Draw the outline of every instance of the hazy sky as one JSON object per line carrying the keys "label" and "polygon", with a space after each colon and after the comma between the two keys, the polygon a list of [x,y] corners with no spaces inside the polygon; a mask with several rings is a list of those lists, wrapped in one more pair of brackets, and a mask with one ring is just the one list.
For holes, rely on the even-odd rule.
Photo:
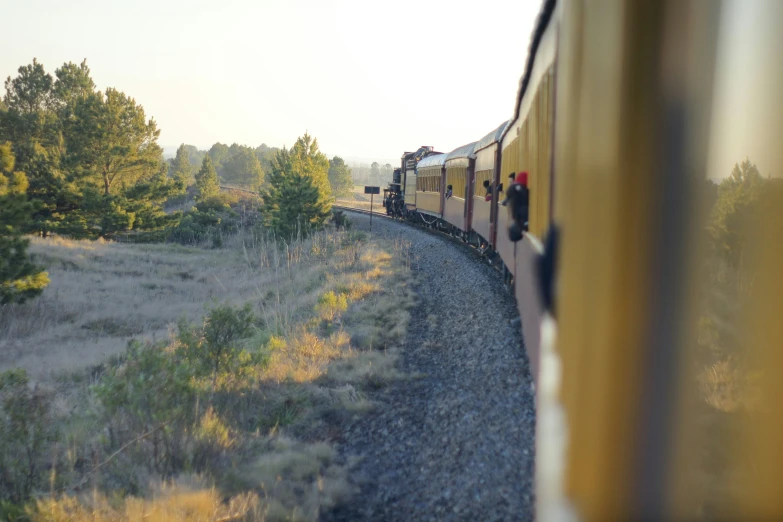
{"label": "hazy sky", "polygon": [[713,106],[713,120],[708,175],[714,178],[724,177],[730,174],[732,166],[747,157],[757,165],[762,175],[783,176],[783,74],[781,50],[783,46],[783,32],[778,24],[783,17],[783,0],[725,0],[717,52]]}
{"label": "hazy sky", "polygon": [[[188,0],[70,0],[0,0],[0,12],[12,15],[4,26],[0,71],[3,79],[37,56],[50,73],[65,62],[87,60],[99,89],[113,86],[133,96],[159,124],[162,146],[171,147],[186,142],[205,149],[215,142],[290,146],[306,129],[319,140],[323,152],[348,158],[397,162],[401,153],[428,144],[445,151],[478,139],[511,116],[540,0],[493,0],[490,7],[474,0],[399,0],[392,2],[341,0]],[[718,52],[710,172],[711,177],[728,176],[732,165],[749,155],[764,174],[783,175],[780,143],[783,82],[777,49],[783,48],[783,32],[775,26],[783,0],[725,0],[724,26]]]}
{"label": "hazy sky", "polygon": [[1,0],[2,12],[13,17],[4,24],[0,69],[3,79],[36,57],[50,73],[67,61],[78,63],[86,57],[98,88],[115,87],[133,96],[158,123],[163,147],[185,142],[206,148],[215,142],[289,146],[306,130],[317,138],[327,154],[394,160],[404,151],[428,144],[445,151],[478,139],[512,115],[515,98],[540,0],[493,0],[491,10],[476,1],[437,0],[433,1],[261,0],[120,0]]}

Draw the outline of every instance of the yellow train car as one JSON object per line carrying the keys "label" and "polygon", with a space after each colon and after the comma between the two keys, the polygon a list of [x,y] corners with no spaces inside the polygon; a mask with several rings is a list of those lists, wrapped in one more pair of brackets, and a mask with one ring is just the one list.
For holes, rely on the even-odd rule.
{"label": "yellow train car", "polygon": [[[783,167],[783,30],[783,2],[776,0],[683,0],[633,1],[544,0],[533,34],[512,117],[451,166],[444,153],[419,160],[414,182],[406,184],[406,204],[433,226],[471,230],[489,242],[512,277],[524,342],[536,388],[536,517],[545,521],[654,520],[783,520]],[[527,190],[507,186],[491,202],[483,201],[483,181],[508,184],[508,174],[527,172]],[[455,206],[444,208],[444,188],[450,183]],[[506,207],[497,201],[511,194],[528,194]]]}
{"label": "yellow train car", "polygon": [[[500,189],[502,182],[500,172],[500,149],[498,143],[509,121],[503,123],[476,143],[474,151],[475,159],[475,173],[473,181],[473,190],[471,221],[471,229],[494,248],[496,243],[498,201],[503,193]],[[489,202],[485,199],[484,181],[488,181],[493,189],[494,196]]]}
{"label": "yellow train car", "polygon": [[426,157],[418,162],[415,177],[415,203],[417,212],[430,215],[440,219],[443,215],[445,179],[445,163],[447,154],[437,154]]}
{"label": "yellow train car", "polygon": [[445,187],[451,187],[451,196],[444,199],[443,220],[462,233],[470,231],[470,212],[472,205],[472,181],[474,172],[475,158],[473,152],[476,142],[459,147],[447,154],[444,162],[445,172]]}

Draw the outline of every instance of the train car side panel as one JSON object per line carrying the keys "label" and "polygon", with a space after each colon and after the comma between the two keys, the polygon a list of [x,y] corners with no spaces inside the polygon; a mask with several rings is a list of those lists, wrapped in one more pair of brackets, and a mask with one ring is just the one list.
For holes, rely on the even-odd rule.
{"label": "train car side panel", "polygon": [[540,330],[539,326],[543,311],[538,289],[538,279],[536,275],[536,271],[531,269],[535,264],[536,257],[540,255],[542,251],[541,244],[533,238],[527,237],[516,244],[515,258],[516,262],[514,288],[523,328],[523,335],[531,373],[536,383],[538,383],[540,363]]}
{"label": "train car side panel", "polygon": [[466,199],[456,197],[452,197],[445,200],[443,219],[447,222],[460,230],[465,231],[465,211]]}

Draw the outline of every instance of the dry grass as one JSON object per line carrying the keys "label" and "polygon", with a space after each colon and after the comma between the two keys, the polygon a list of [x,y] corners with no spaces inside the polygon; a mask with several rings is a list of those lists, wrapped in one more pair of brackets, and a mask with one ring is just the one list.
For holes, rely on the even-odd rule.
{"label": "dry grass", "polygon": [[[331,438],[337,435],[335,421],[374,407],[363,392],[404,377],[395,366],[398,347],[404,336],[415,297],[410,287],[410,245],[404,240],[369,240],[357,233],[325,232],[287,246],[251,234],[228,238],[220,250],[164,245],[135,245],[53,239],[33,241],[32,250],[49,271],[53,283],[39,300],[20,306],[5,307],[0,321],[0,370],[21,365],[37,380],[57,390],[55,406],[64,436],[54,450],[66,465],[68,476],[57,478],[56,496],[36,503],[34,520],[316,520],[321,511],[350,494],[343,469],[335,463]],[[248,382],[205,404],[191,429],[194,443],[209,453],[206,471],[218,489],[198,485],[140,488],[145,497],[125,498],[114,489],[157,480],[142,460],[145,454],[141,444],[132,445],[96,475],[84,476],[85,459],[102,447],[105,431],[89,384],[101,379],[101,372],[85,372],[91,377],[85,381],[83,367],[105,363],[108,356],[122,354],[129,339],[169,340],[179,318],[199,323],[209,302],[252,303],[258,317],[258,332],[247,344],[270,354]],[[82,476],[101,486],[102,493],[82,496],[68,484],[83,483]],[[121,475],[137,475],[126,481]]]}
{"label": "dry grass", "polygon": [[226,502],[215,488],[205,488],[197,482],[193,485],[181,480],[177,483],[158,485],[150,499],[130,498],[124,499],[110,498],[97,492],[80,498],[72,497],[48,498],[37,502],[34,509],[29,510],[31,522],[68,522],[89,520],[95,522],[129,522],[144,521],[157,522],[202,521],[206,522],[235,521],[261,522],[267,519],[265,509],[257,494],[250,492],[235,496]]}
{"label": "dry grass", "polygon": [[365,201],[361,201],[353,199],[339,198],[335,200],[335,204],[342,207],[353,208],[364,210],[371,210],[381,214],[385,214],[385,209],[382,205],[382,197],[375,197],[372,203],[369,200]]}
{"label": "dry grass", "polygon": [[27,304],[3,307],[0,313],[0,371],[13,367],[24,367],[35,381],[46,380],[63,371],[71,371],[103,361],[106,357],[123,352],[129,339],[165,339],[179,318],[196,321],[204,315],[205,305],[213,300],[241,303],[258,299],[256,287],[268,284],[272,276],[250,272],[240,249],[211,250],[170,245],[137,245],[57,239],[33,239],[30,250],[48,270],[52,283],[40,298]]}

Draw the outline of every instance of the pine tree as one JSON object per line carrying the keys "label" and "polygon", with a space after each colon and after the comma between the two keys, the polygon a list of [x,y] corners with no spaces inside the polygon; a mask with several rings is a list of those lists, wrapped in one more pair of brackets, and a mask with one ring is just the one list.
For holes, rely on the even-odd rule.
{"label": "pine tree", "polygon": [[198,193],[197,200],[202,201],[218,195],[220,189],[217,174],[210,158],[208,154],[203,159],[201,168],[195,176],[196,187],[198,188]]}
{"label": "pine tree", "polygon": [[70,62],[55,71],[56,80],[35,59],[31,65],[20,67],[16,78],[5,81],[4,111],[0,111],[0,142],[11,141],[17,170],[25,173],[29,183],[27,198],[35,204],[35,212],[26,230],[46,234],[55,232],[79,238],[108,237],[119,231],[158,229],[165,221],[162,206],[165,194],[174,195],[179,191],[178,185],[161,176],[162,151],[157,142],[159,132],[153,119],[147,119],[143,107],[130,97],[113,89],[97,93],[86,62],[76,65]]}
{"label": "pine tree", "polygon": [[353,187],[353,180],[351,171],[347,166],[342,158],[335,156],[330,162],[328,177],[330,183],[332,194],[336,197],[350,197]]}
{"label": "pine tree", "polygon": [[173,161],[171,167],[171,177],[178,183],[184,187],[188,187],[194,185],[193,167],[191,164],[189,156],[184,144],[181,144],[176,152],[176,156]]}
{"label": "pine tree", "polygon": [[223,164],[222,177],[226,182],[247,187],[253,190],[259,190],[263,182],[265,176],[259,161],[251,148],[243,146],[233,147],[234,152],[233,156]]}
{"label": "pine tree", "polygon": [[328,161],[324,155],[318,151],[317,142],[311,141],[309,135],[304,135],[291,150],[283,149],[277,152],[272,162],[268,188],[261,193],[264,203],[263,213],[266,225],[287,241],[299,234],[306,235],[311,231],[321,228],[329,217],[331,206],[330,190],[327,175]]}
{"label": "pine tree", "polygon": [[10,142],[0,145],[0,305],[16,302],[20,303],[41,293],[49,282],[48,274],[31,262],[25,251],[29,243],[22,235],[23,229],[29,222],[33,207],[27,200],[26,191],[28,185],[26,176],[22,173],[14,171],[15,161]]}
{"label": "pine tree", "polygon": [[327,157],[319,149],[317,140],[305,133],[304,136],[298,138],[296,142],[289,152],[290,159],[293,170],[312,179],[313,185],[319,189],[320,197],[320,201],[330,207],[331,205],[331,189],[328,178],[329,162]]}

